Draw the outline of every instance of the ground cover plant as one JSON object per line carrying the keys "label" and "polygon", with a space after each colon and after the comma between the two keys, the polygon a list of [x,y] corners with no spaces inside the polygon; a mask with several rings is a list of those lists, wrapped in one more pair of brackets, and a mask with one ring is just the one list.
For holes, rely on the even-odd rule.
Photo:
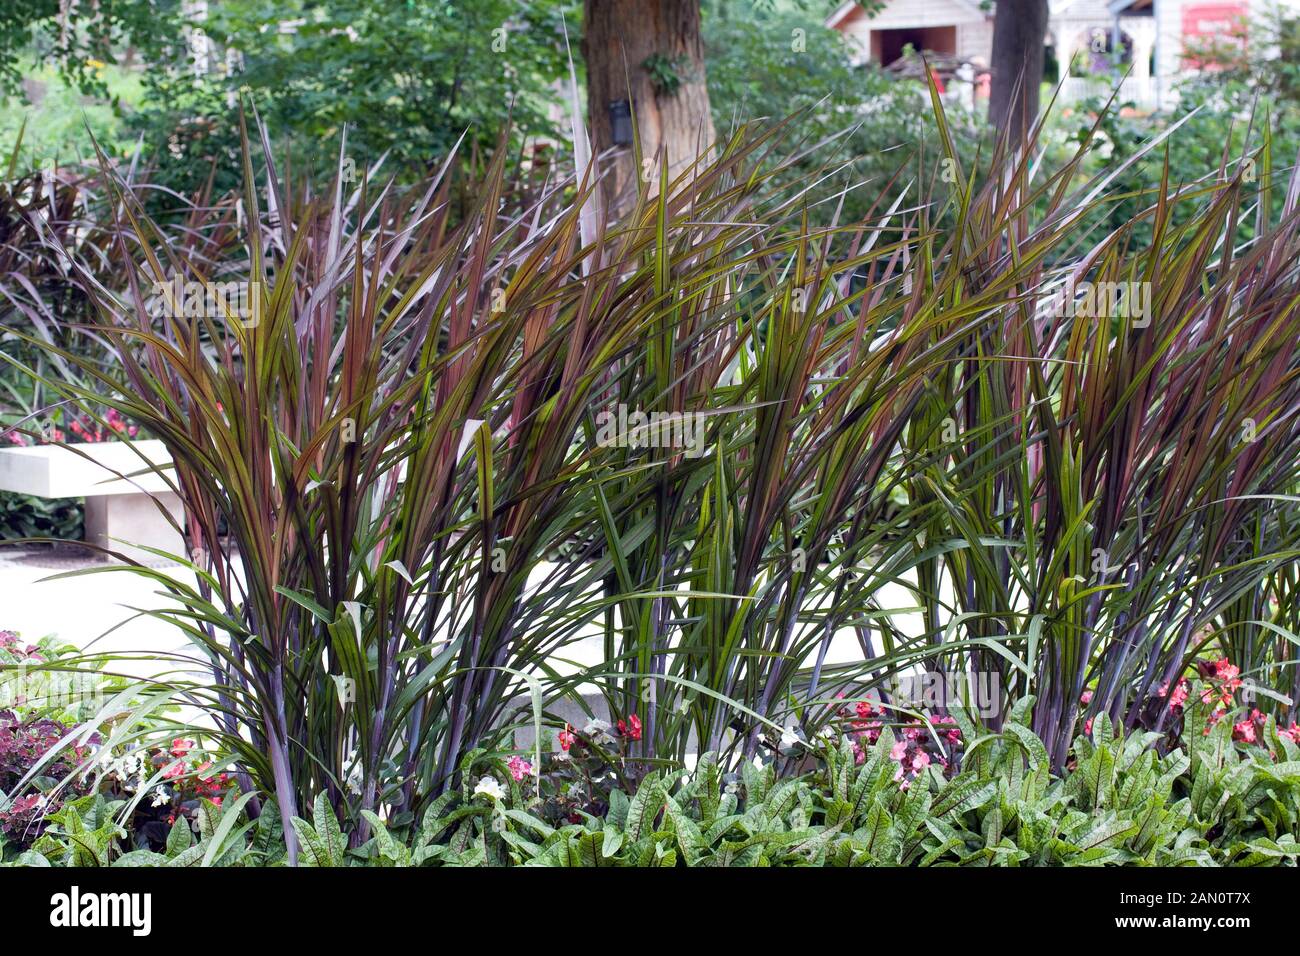
{"label": "ground cover plant", "polygon": [[[109,244],[122,272],[110,280],[73,257],[67,270],[90,306],[78,327],[110,350],[108,364],[16,327],[15,339],[75,371],[62,377],[6,352],[9,366],[106,424],[109,413],[165,442],[175,461],[192,580],[128,562],[90,572],[150,576],[172,603],[150,613],[187,633],[193,646],[166,677],[133,683],[83,724],[58,782],[68,798],[5,850],[19,862],[234,863],[1295,863],[1300,322],[1297,277],[1300,176],[1269,151],[1229,157],[1190,184],[1163,175],[1138,193],[1135,215],[1103,235],[1091,228],[1120,171],[1086,172],[1087,140],[1063,164],[1038,165],[1035,133],[994,143],[987,173],[962,162],[931,89],[942,149],[900,162],[897,195],[854,219],[809,217],[811,177],[787,175],[809,150],[784,123],[745,128],[681,175],[642,182],[633,208],[611,221],[585,157],[565,180],[516,191],[501,149],[467,205],[454,203],[452,161],[414,189],[346,175],[346,142],[326,194],[276,159],[266,131],[242,115],[242,195],[194,207],[183,228],[154,220],[131,180],[106,173]],[[955,693],[918,701],[902,681],[956,675]],[[37,779],[31,766],[5,794],[5,813]],[[598,663],[575,659],[589,635],[602,645]],[[561,703],[588,711],[581,727],[557,716]],[[857,645],[856,660],[831,656],[837,638]],[[196,290],[207,306],[188,309],[176,290]],[[1133,155],[1158,158],[1167,138]]]}
{"label": "ground cover plant", "polygon": [[[1225,721],[1163,757],[1150,747],[1154,733],[1123,737],[1103,715],[1091,733],[1076,738],[1074,766],[1061,778],[1050,773],[1046,747],[1022,721],[1033,702],[1028,697],[999,733],[980,734],[960,710],[953,730],[942,732],[952,764],[920,763],[914,745],[923,725],[905,728],[897,741],[888,727],[872,742],[828,744],[821,770],[797,776],[778,776],[774,767],[747,763],[728,773],[713,753],[703,754],[691,773],[653,771],[630,793],[615,785],[597,813],[579,809],[556,821],[539,812],[530,769],[482,757],[467,759],[464,783],[433,801],[420,820],[398,825],[368,813],[375,835],[352,849],[324,793],[318,796],[308,817],[291,819],[304,866],[375,866],[914,866],[1296,865],[1300,788],[1300,747],[1268,719],[1261,747],[1235,745]],[[247,818],[247,797],[200,797],[189,810],[173,809],[166,824],[119,826],[110,792],[82,796],[43,818],[41,831],[22,834],[27,848],[14,848],[10,866],[266,866],[286,863],[284,836],[274,813]],[[112,765],[105,774],[115,785],[139,770]],[[192,742],[181,740],[170,753],[183,755]],[[212,776],[206,786],[219,791],[227,781]],[[562,756],[585,746],[573,738]],[[190,769],[164,754],[158,762]]]}

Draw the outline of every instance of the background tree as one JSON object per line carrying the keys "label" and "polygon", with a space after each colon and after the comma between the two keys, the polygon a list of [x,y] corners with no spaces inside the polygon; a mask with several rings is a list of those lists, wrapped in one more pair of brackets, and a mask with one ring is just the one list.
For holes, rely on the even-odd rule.
{"label": "background tree", "polygon": [[[203,28],[221,50],[237,51],[230,69],[225,58],[204,76],[181,68],[148,71],[149,82],[157,84],[136,122],[155,143],[161,129],[171,137],[169,151],[178,170],[205,174],[209,157],[234,154],[237,138],[230,104],[237,89],[246,86],[273,135],[293,142],[303,160],[318,167],[331,167],[342,128],[348,128],[348,152],[358,170],[387,153],[384,173],[416,178],[443,159],[462,134],[485,152],[495,146],[510,116],[511,146],[517,148],[525,137],[554,132],[548,111],[555,96],[550,86],[564,74],[562,14],[575,12],[564,0],[479,0],[469,5],[417,0],[401,3],[375,3],[370,0],[333,0],[328,4],[291,0],[269,5],[252,0],[228,0],[211,6]],[[185,122],[176,123],[177,104],[184,104]]]}
{"label": "background tree", "polygon": [[[139,76],[140,96],[120,109],[131,143],[140,136],[146,159],[160,166],[154,180],[189,194],[216,169],[218,193],[233,187],[238,155],[234,100],[245,87],[276,141],[291,146],[306,168],[331,168],[341,129],[348,126],[348,154],[360,169],[387,153],[384,172],[414,179],[443,157],[464,132],[468,138],[467,156],[492,149],[509,122],[511,148],[517,149],[526,137],[559,132],[551,123],[556,81],[566,74],[562,22],[577,23],[578,7],[572,0],[479,0],[467,5],[431,0],[329,0],[276,0],[220,0],[200,12],[175,0],[122,0],[97,6],[60,4],[57,0],[21,0],[14,7],[0,1],[0,94],[22,97],[24,80],[38,70],[53,70],[77,91],[105,99],[114,91],[106,81],[130,72]],[[189,40],[198,29],[207,37],[201,58]]]}
{"label": "background tree", "polygon": [[[939,142],[925,84],[897,79],[872,62],[854,65],[850,46],[842,34],[823,25],[828,4],[823,0],[755,3],[751,0],[706,0],[702,7],[709,90],[715,128],[721,141],[726,141],[738,122],[779,121],[798,111],[797,132],[808,146],[824,142],[778,174],[784,179],[821,178],[829,168],[837,171],[822,182],[816,200],[854,184],[869,183],[870,187],[853,189],[833,202],[811,202],[808,211],[813,222],[826,223],[839,213],[843,222],[866,215],[874,207],[887,208],[914,176],[898,174],[901,167],[925,155],[921,144]],[[954,103],[949,105],[949,123],[956,132],[955,143],[964,170],[976,161],[978,136],[986,131],[983,113],[967,112]],[[870,104],[869,116],[861,114],[864,104]]]}
{"label": "background tree", "polygon": [[[587,68],[588,112],[594,149],[598,154],[616,145],[613,104],[627,101],[644,158],[654,157],[662,147],[666,153],[670,177],[682,171],[715,137],[706,78],[699,0],[585,0],[583,49]],[[634,169],[631,147],[619,152],[606,179],[606,192],[611,198],[624,194],[640,171]]]}
{"label": "background tree", "polygon": [[5,0],[0,3],[0,94],[13,95],[20,90],[31,66],[52,65],[84,94],[106,97],[110,94],[100,74],[101,65],[114,63],[126,40],[148,44],[151,49],[164,42],[178,13],[179,0],[118,0],[108,3],[70,4],[63,0]]}
{"label": "background tree", "polygon": [[1043,78],[1044,62],[1044,42],[1049,14],[1047,0],[998,0],[995,13],[993,42],[991,58],[992,80],[989,108],[989,122],[999,130],[1009,129],[1017,133],[1026,125],[1032,125],[1038,114],[1039,88]]}

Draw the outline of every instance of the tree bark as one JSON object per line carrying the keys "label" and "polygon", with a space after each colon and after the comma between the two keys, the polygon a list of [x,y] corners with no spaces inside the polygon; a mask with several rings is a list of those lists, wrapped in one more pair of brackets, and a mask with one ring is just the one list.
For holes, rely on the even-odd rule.
{"label": "tree bark", "polygon": [[[667,156],[669,180],[690,167],[699,154],[712,146],[715,136],[706,84],[699,0],[585,0],[583,49],[587,67],[588,113],[594,152],[598,156],[615,146],[610,106],[615,101],[628,100],[640,145],[643,168],[634,168],[633,146],[621,147],[612,159],[601,162],[606,173],[605,192],[610,210],[616,210],[635,194],[636,179],[648,173],[653,191],[659,179],[658,159],[661,148]],[[657,86],[645,64],[648,59],[670,66],[670,72],[680,81],[674,90]]]}
{"label": "tree bark", "polygon": [[988,117],[991,125],[1017,138],[1037,120],[1039,102],[1039,91],[1044,69],[1044,42],[1049,16],[1047,0],[998,0],[996,7],[992,53],[992,80]]}

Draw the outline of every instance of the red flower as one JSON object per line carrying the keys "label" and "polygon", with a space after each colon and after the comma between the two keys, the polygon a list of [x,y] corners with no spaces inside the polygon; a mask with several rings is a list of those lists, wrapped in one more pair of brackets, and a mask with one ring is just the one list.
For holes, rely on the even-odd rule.
{"label": "red flower", "polygon": [[564,730],[558,733],[557,738],[560,747],[565,752],[569,751],[572,745],[576,742],[577,738],[570,725],[566,723]]}
{"label": "red flower", "polygon": [[621,719],[617,721],[617,728],[620,734],[627,737],[632,740],[640,740],[642,736],[642,724],[638,715],[634,714],[629,717],[627,722]]}

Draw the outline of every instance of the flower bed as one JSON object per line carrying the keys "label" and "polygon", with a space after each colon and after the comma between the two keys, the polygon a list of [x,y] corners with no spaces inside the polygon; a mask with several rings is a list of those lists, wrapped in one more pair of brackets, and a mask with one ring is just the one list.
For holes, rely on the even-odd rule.
{"label": "flower bed", "polygon": [[[1300,811],[1300,748],[1268,719],[1260,731],[1267,747],[1235,744],[1231,723],[1220,721],[1163,757],[1152,748],[1153,734],[1118,735],[1103,715],[1091,735],[1074,740],[1072,769],[1061,777],[1050,774],[1045,746],[1018,718],[1000,732],[966,740],[957,726],[939,731],[926,745],[950,742],[948,767],[919,759],[922,734],[882,727],[873,743],[846,738],[819,751],[821,765],[812,772],[783,779],[770,765],[746,763],[728,772],[712,753],[702,756],[692,772],[651,770],[630,791],[588,774],[596,765],[625,767],[618,739],[597,725],[588,733],[565,730],[569,742],[538,781],[523,758],[468,760],[464,785],[441,796],[416,819],[386,821],[368,813],[375,836],[353,849],[325,797],[317,798],[311,818],[292,821],[307,866],[409,866],[1120,865],[1296,865],[1300,850],[1294,831]],[[277,815],[264,803],[255,819],[247,819],[250,798],[218,795],[230,779],[204,775],[191,741],[177,741],[170,752],[153,755],[153,767],[164,767],[168,826],[141,825],[140,803],[124,828],[118,822],[127,794],[112,790],[71,799],[45,819],[42,833],[25,848],[11,845],[5,855],[15,865],[283,865],[286,853]],[[600,798],[561,809],[554,794],[579,778]],[[105,776],[117,784],[142,777],[140,764],[111,767]]]}
{"label": "flower bed", "polygon": [[[315,800],[310,819],[292,819],[302,864],[322,866],[619,865],[657,866],[862,865],[1295,865],[1300,856],[1300,726],[1283,727],[1240,700],[1243,687],[1234,665],[1222,659],[1196,662],[1195,674],[1177,681],[1164,706],[1177,717],[1169,732],[1139,731],[1124,737],[1105,714],[1082,721],[1064,772],[1052,774],[1045,744],[1028,728],[1035,700],[1023,698],[999,733],[985,732],[962,709],[901,719],[873,700],[840,701],[839,719],[810,742],[788,733],[769,740],[764,760],[724,765],[714,753],[702,755],[690,771],[656,768],[636,753],[644,730],[638,717],[565,726],[554,734],[555,749],[542,757],[475,751],[462,764],[461,782],[417,813],[387,819],[363,810],[372,833],[364,841],[342,824],[324,793]],[[22,709],[0,712],[0,791],[19,796],[0,806],[0,845],[6,865],[283,865],[288,851],[275,802],[253,792],[241,793],[223,757],[190,738],[112,749],[96,733],[80,740],[68,723]],[[0,631],[4,661],[43,664],[67,651],[48,638],[37,646]]]}

